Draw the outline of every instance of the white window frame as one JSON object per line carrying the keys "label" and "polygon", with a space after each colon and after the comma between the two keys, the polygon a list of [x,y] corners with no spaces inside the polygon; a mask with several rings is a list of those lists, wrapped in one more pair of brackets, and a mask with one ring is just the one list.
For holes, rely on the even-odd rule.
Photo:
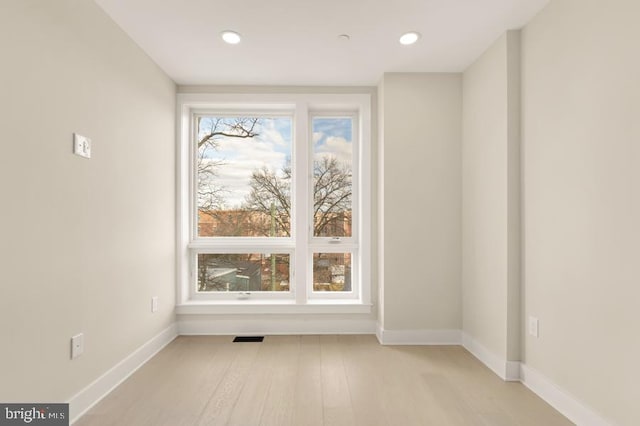
{"label": "white window frame", "polygon": [[[309,248],[307,255],[309,259],[309,278],[307,282],[307,291],[309,300],[330,299],[339,300],[356,298],[360,291],[359,268],[356,266],[360,263],[358,255],[360,237],[363,233],[359,228],[361,208],[358,202],[360,195],[360,165],[359,156],[361,144],[359,122],[359,111],[354,110],[327,109],[329,110],[315,110],[309,111],[309,140],[313,140],[313,132],[312,123],[314,118],[352,118],[352,138],[353,142],[352,161],[352,233],[351,237],[341,237],[337,239],[330,237],[317,237],[313,235],[313,229],[308,230],[310,240],[307,244]],[[313,258],[313,253],[347,253],[351,253],[352,267],[352,274],[351,281],[353,289],[349,292],[313,292],[313,268],[312,264]],[[313,168],[313,151],[312,144],[308,144],[310,148],[309,156],[307,160],[310,168]],[[312,196],[307,196],[311,214],[313,211],[314,201]],[[309,179],[308,195],[313,195],[313,179]],[[309,220],[313,223],[313,218],[310,214]]]}
{"label": "white window frame", "polygon": [[[177,289],[176,311],[180,314],[235,313],[367,313],[371,311],[371,153],[371,100],[369,94],[178,94],[177,101]],[[293,160],[291,237],[240,238],[232,237],[198,238],[194,170],[195,159],[193,116],[205,114],[244,116],[258,115],[265,116],[291,115],[291,111],[293,115]],[[313,236],[313,228],[307,225],[312,222],[313,149],[311,121],[313,117],[346,117],[355,117],[352,127],[354,147],[353,158],[352,237],[344,237],[335,242],[330,238]],[[254,292],[249,295],[232,292],[200,293],[196,291],[196,257],[198,253],[257,253],[262,252],[290,254],[290,292]],[[313,292],[312,257],[313,252],[349,252],[352,256],[352,292]],[[309,185],[300,185],[305,180]]]}

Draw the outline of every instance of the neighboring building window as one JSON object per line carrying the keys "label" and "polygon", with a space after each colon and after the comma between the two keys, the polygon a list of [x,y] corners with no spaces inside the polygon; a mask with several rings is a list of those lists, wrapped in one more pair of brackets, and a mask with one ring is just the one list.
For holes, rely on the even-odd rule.
{"label": "neighboring building window", "polygon": [[299,95],[290,101],[268,103],[245,101],[216,101],[213,96],[210,104],[178,99],[181,115],[181,207],[180,232],[181,302],[209,299],[235,301],[270,299],[294,301],[298,304],[335,299],[361,304],[369,302],[369,228],[369,159],[370,109],[368,95],[308,95]]}

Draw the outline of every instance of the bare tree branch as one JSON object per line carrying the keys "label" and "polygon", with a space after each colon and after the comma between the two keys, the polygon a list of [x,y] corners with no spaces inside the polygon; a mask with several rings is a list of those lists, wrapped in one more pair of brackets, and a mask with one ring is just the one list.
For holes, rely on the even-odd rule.
{"label": "bare tree branch", "polygon": [[215,212],[223,207],[228,190],[216,182],[220,168],[226,164],[223,160],[216,160],[211,158],[211,151],[217,150],[220,138],[226,137],[233,138],[252,138],[258,136],[256,129],[260,122],[260,118],[248,118],[244,117],[232,118],[207,117],[205,122],[203,117],[198,117],[197,122],[198,133],[202,131],[202,127],[208,125],[206,132],[199,136],[197,156],[197,194],[198,210],[215,218]]}
{"label": "bare tree branch", "polygon": [[[313,188],[314,206],[314,236],[330,235],[329,226],[344,221],[351,210],[352,188],[352,179],[350,170],[342,165],[334,157],[327,157],[314,161],[314,184]],[[287,165],[278,173],[272,172],[265,168],[254,171],[250,180],[251,192],[246,200],[245,208],[268,215],[273,202],[276,210],[275,219],[281,231],[286,235],[290,236],[291,210],[291,167]],[[267,231],[263,230],[263,235],[268,235]]]}
{"label": "bare tree branch", "polygon": [[[198,144],[198,148],[208,143],[215,143],[217,137],[244,138],[252,138],[259,135],[255,130],[256,126],[259,122],[259,118],[237,118],[233,121],[227,122],[222,119],[212,119],[210,130],[199,139]],[[218,130],[221,126],[222,130]]]}

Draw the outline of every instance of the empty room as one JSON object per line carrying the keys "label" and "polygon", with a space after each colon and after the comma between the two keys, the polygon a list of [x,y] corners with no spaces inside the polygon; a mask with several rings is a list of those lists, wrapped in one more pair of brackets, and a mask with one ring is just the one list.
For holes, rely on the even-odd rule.
{"label": "empty room", "polygon": [[631,0],[0,0],[0,425],[293,425],[632,426],[640,424],[640,165],[640,1]]}

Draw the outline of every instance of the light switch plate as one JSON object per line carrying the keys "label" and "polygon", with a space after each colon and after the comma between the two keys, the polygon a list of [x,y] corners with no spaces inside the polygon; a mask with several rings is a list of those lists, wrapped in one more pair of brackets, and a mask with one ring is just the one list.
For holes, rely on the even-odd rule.
{"label": "light switch plate", "polygon": [[74,359],[78,357],[83,354],[84,350],[84,336],[81,332],[80,334],[76,335],[71,338],[71,359]]}
{"label": "light switch plate", "polygon": [[154,313],[158,311],[158,298],[159,297],[155,296],[153,297],[152,298],[151,310],[153,314]]}
{"label": "light switch plate", "polygon": [[529,319],[529,334],[534,337],[539,337],[539,322],[538,318],[530,316]]}
{"label": "light switch plate", "polygon": [[74,136],[73,140],[74,140],[73,150],[74,154],[88,159],[91,158],[91,140],[87,137],[74,133],[73,136]]}

